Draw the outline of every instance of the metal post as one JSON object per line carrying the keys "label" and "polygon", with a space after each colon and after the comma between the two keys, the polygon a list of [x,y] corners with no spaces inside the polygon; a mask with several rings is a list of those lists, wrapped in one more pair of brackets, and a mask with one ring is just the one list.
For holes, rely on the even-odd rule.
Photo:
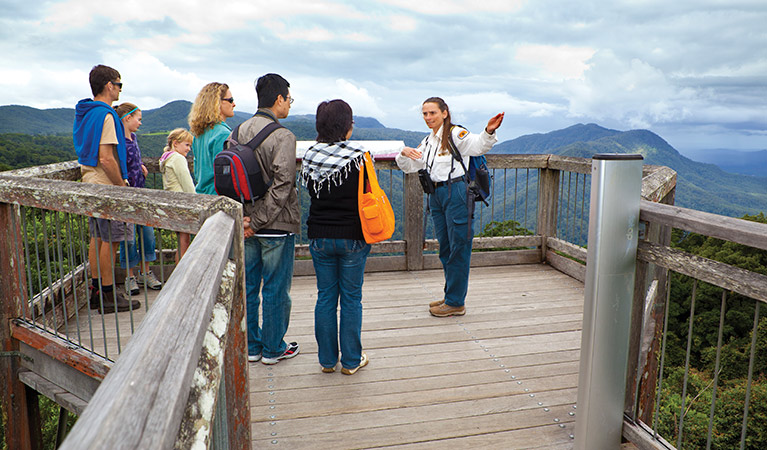
{"label": "metal post", "polygon": [[632,299],[634,285],[643,156],[637,154],[598,154],[593,156],[586,281],[577,404],[578,408],[575,433],[575,448],[581,450],[612,450],[620,447],[623,419]]}

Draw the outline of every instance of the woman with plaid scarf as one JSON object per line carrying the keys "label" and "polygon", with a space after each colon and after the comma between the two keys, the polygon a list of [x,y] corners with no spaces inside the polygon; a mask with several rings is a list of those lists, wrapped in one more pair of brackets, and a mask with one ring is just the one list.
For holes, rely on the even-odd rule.
{"label": "woman with plaid scarf", "polygon": [[[301,178],[311,197],[309,216],[307,221],[310,250],[317,279],[318,295],[315,311],[315,335],[318,345],[318,356],[323,373],[333,373],[339,360],[339,342],[343,375],[352,375],[369,363],[366,354],[362,351],[361,336],[362,314],[362,286],[366,259],[371,247],[364,239],[359,216],[357,201],[360,169],[363,163],[364,150],[353,146],[348,142],[353,130],[353,117],[351,107],[341,99],[320,103],[316,115],[317,143],[308,149],[303,159]],[[338,318],[338,308],[340,298],[340,328]]]}

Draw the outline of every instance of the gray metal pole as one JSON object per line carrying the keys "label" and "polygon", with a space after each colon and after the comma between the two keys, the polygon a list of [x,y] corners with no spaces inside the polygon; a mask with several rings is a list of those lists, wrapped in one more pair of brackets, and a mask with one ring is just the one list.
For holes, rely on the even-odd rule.
{"label": "gray metal pole", "polygon": [[586,280],[578,388],[575,450],[612,450],[620,448],[623,419],[632,299],[634,284],[643,158],[640,154],[598,154],[593,156]]}

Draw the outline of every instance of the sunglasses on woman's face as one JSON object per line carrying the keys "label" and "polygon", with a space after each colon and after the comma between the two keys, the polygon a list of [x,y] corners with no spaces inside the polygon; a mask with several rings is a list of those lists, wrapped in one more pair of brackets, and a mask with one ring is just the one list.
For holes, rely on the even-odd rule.
{"label": "sunglasses on woman's face", "polygon": [[232,104],[234,103],[234,98],[232,97],[228,97],[230,98],[222,98],[222,101],[226,101]]}

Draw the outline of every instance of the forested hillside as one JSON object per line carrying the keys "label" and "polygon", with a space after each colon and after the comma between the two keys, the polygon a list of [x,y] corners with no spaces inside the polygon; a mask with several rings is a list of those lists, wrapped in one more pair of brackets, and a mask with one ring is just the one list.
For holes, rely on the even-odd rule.
{"label": "forested hillside", "polygon": [[0,134],[5,133],[16,133],[36,135],[52,135],[66,133],[71,134],[75,114],[73,108],[50,109],[42,110],[25,106],[12,105],[8,106],[0,106]]}
{"label": "forested hillside", "polygon": [[71,133],[67,136],[50,136],[40,135],[34,136],[15,133],[0,134],[0,171],[47,164],[76,159]]}

